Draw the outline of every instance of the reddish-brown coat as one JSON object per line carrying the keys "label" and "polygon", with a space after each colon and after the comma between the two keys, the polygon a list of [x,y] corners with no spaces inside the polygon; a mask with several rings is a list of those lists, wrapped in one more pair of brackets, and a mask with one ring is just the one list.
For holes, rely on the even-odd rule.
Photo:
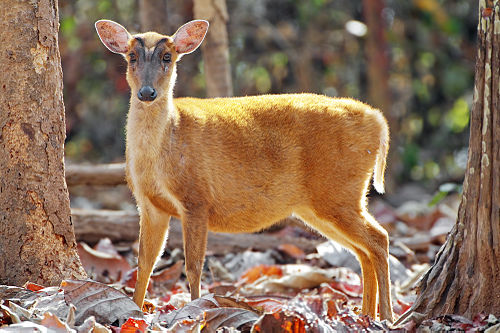
{"label": "reddish-brown coat", "polygon": [[[383,179],[389,136],[387,123],[381,112],[359,101],[308,94],[270,95],[248,97],[204,99],[188,98],[173,99],[172,92],[175,81],[175,63],[182,54],[176,53],[180,46],[185,53],[192,52],[201,42],[208,25],[202,21],[192,21],[179,29],[173,37],[150,33],[131,36],[125,54],[129,63],[127,78],[132,91],[127,126],[127,177],[140,209],[141,223],[138,279],[134,299],[141,306],[153,266],[162,249],[170,216],[178,216],[182,219],[187,275],[193,299],[200,296],[200,281],[208,230],[224,232],[251,232],[261,230],[292,214],[298,215],[313,228],[355,252],[361,262],[364,284],[363,312],[375,318],[378,290],[381,318],[392,320],[388,263],[388,234],[366,211],[366,193],[373,174],[376,189],[383,192]],[[147,64],[131,64],[128,53],[137,48],[135,37],[141,37],[149,54],[161,39],[167,38],[164,52],[171,52],[172,64],[162,64],[163,70],[148,81],[159,93],[153,102],[141,102],[136,95],[144,83],[141,71]],[[96,23],[98,32],[111,22]]]}

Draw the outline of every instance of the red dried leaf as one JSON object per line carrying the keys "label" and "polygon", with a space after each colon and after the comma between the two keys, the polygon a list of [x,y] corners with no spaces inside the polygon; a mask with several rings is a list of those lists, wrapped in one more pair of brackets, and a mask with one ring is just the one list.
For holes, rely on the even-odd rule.
{"label": "red dried leaf", "polygon": [[178,309],[174,306],[170,304],[167,304],[157,309],[157,311],[163,314],[167,314],[173,311],[177,310]]}
{"label": "red dried leaf", "polygon": [[145,320],[141,319],[129,318],[121,327],[121,333],[129,333],[144,332],[147,330],[148,326],[147,322]]}
{"label": "red dried leaf", "polygon": [[411,305],[413,304],[405,302],[399,299],[397,299],[397,301],[394,307],[393,308],[394,313],[398,315],[401,315],[411,308]]}
{"label": "red dried leaf", "polygon": [[362,297],[363,288],[361,285],[357,284],[352,284],[347,282],[339,281],[335,281],[329,284],[332,288],[339,290],[349,296],[354,297]]}
{"label": "red dried leaf", "polygon": [[244,280],[248,283],[253,283],[258,279],[263,276],[277,276],[281,277],[283,274],[282,267],[275,265],[259,265],[249,269],[242,274],[240,280]]}
{"label": "red dried leaf", "polygon": [[290,315],[283,312],[276,312],[278,313],[266,314],[260,317],[258,321],[254,324],[253,329],[257,332],[276,332],[299,333],[306,333],[306,324],[303,319],[295,315]]}
{"label": "red dried leaf", "polygon": [[34,291],[39,291],[45,288],[44,286],[34,283],[30,282],[26,282],[23,287],[29,290]]}

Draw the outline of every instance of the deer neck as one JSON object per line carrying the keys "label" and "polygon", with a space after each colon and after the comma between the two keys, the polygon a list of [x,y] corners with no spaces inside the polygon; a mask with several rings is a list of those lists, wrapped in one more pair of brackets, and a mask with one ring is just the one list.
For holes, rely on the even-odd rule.
{"label": "deer neck", "polygon": [[174,105],[173,100],[172,92],[170,89],[169,92],[150,103],[145,103],[141,102],[132,94],[127,122],[127,158],[132,157],[143,158],[156,158],[161,151],[165,149],[164,143],[167,142],[166,136],[170,136],[175,125],[179,117],[178,112]]}

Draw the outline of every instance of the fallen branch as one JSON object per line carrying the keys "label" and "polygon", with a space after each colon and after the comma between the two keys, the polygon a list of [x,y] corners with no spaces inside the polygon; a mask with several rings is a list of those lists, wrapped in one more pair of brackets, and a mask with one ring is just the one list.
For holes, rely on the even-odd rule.
{"label": "fallen branch", "polygon": [[[106,237],[110,238],[113,242],[122,241],[135,241],[139,233],[139,217],[137,212],[98,210],[94,210],[72,209],[72,219],[77,240],[89,243],[96,243],[100,239]],[[277,236],[265,233],[255,234],[210,233],[208,236],[208,243],[207,250],[214,254],[225,254],[231,252],[243,251],[250,248],[265,250],[275,248],[282,244],[294,244],[306,252],[306,253],[315,251],[317,245],[325,240],[322,239],[318,240],[310,240],[305,238],[285,236]],[[179,220],[172,218],[170,225],[167,247],[171,249],[176,248],[182,248],[182,228]]]}
{"label": "fallen branch", "polygon": [[125,163],[114,163],[112,164],[86,165],[67,165],[65,168],[67,186],[84,185],[96,185],[113,186],[126,184],[125,173]]}

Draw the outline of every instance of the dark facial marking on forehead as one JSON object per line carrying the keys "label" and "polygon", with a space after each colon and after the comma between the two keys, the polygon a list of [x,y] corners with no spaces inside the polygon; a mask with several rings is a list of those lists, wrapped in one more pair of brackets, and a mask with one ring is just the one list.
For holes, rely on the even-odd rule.
{"label": "dark facial marking on forehead", "polygon": [[144,48],[145,46],[144,40],[140,37],[135,37],[135,40],[139,42],[142,47]]}
{"label": "dark facial marking on forehead", "polygon": [[168,38],[164,38],[160,39],[156,44],[156,46],[157,48],[160,44],[165,43],[166,43],[167,39]]}

